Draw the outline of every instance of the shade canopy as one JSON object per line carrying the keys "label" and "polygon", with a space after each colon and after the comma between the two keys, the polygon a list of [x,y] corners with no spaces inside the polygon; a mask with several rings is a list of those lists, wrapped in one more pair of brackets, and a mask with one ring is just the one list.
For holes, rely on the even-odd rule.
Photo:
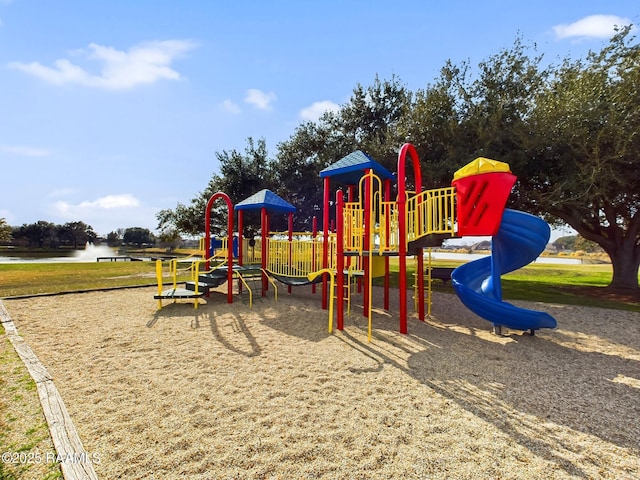
{"label": "shade canopy", "polygon": [[274,193],[267,189],[263,189],[235,205],[234,210],[260,210],[264,208],[270,213],[290,213],[295,212],[296,208],[292,205]]}
{"label": "shade canopy", "polygon": [[359,150],[350,154],[333,164],[320,171],[320,178],[330,177],[334,181],[347,185],[357,185],[364,174],[364,170],[372,169],[375,174],[383,180],[395,180],[395,175],[377,162],[367,154]]}

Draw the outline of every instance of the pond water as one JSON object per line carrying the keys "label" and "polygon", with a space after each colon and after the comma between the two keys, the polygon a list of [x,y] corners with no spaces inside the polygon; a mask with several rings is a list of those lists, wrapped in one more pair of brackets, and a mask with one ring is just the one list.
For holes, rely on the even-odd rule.
{"label": "pond water", "polygon": [[[0,250],[0,264],[7,263],[48,263],[95,262],[98,257],[118,256],[117,249],[106,246],[89,244],[84,249],[68,251],[63,251],[60,256],[53,257],[49,256],[44,257],[35,255],[33,256],[11,256],[10,250]],[[439,260],[455,260],[463,262],[467,262],[488,256],[488,254],[477,254],[459,253],[443,251],[432,252],[432,258]],[[560,257],[551,257],[541,256],[533,263],[548,264],[581,264],[582,260],[578,258]]]}
{"label": "pond water", "polygon": [[117,256],[117,250],[108,246],[87,244],[84,249],[72,250],[62,250],[59,255],[54,256],[49,252],[43,255],[36,252],[28,255],[21,251],[19,255],[12,255],[11,249],[4,250],[0,250],[0,264],[5,263],[62,263],[85,262],[96,262],[98,257]]}

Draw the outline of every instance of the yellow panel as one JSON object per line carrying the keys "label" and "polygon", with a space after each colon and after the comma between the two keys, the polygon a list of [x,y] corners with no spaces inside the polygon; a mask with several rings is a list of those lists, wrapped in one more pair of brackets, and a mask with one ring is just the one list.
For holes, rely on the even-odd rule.
{"label": "yellow panel", "polygon": [[380,277],[384,276],[385,272],[385,256],[374,255],[372,259],[372,268],[371,277],[373,278]]}

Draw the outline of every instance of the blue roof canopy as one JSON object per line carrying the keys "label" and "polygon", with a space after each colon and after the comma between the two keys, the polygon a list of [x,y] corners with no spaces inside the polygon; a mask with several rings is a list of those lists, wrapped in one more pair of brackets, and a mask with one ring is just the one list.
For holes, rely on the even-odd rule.
{"label": "blue roof canopy", "polygon": [[296,208],[292,205],[284,200],[274,193],[267,189],[263,189],[237,204],[234,208],[234,210],[256,210],[264,208],[270,213],[290,213],[295,212]]}
{"label": "blue roof canopy", "polygon": [[395,180],[395,175],[377,162],[372,157],[359,150],[350,154],[333,164],[320,171],[320,178],[329,177],[338,182],[347,185],[357,185],[361,178],[364,174],[364,170],[371,169],[383,180]]}

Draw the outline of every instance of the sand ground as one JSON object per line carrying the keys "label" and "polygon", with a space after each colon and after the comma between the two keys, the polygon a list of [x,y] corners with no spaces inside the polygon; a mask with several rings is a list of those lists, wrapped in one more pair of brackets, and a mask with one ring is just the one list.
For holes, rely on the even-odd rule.
{"label": "sand ground", "polygon": [[359,309],[346,319],[346,330],[327,334],[327,312],[319,308],[320,299],[305,286],[289,294],[281,287],[277,303],[272,297],[256,301],[252,309],[237,298],[229,305],[222,294],[214,294],[198,309],[182,301],[157,310],[153,287],[3,301],[21,334],[53,376],[86,449],[92,455],[97,476],[106,479],[268,479],[272,478],[381,479],[439,479],[640,478],[640,314],[582,307],[515,302],[523,306],[545,310],[558,319],[558,329],[537,332],[535,337],[507,331],[502,337],[491,334],[491,325],[465,309],[454,294],[435,294],[432,315],[424,323],[412,316],[407,336],[398,333],[397,292],[391,292],[391,311],[380,310],[382,290],[374,291],[373,341],[367,341],[367,321]]}

